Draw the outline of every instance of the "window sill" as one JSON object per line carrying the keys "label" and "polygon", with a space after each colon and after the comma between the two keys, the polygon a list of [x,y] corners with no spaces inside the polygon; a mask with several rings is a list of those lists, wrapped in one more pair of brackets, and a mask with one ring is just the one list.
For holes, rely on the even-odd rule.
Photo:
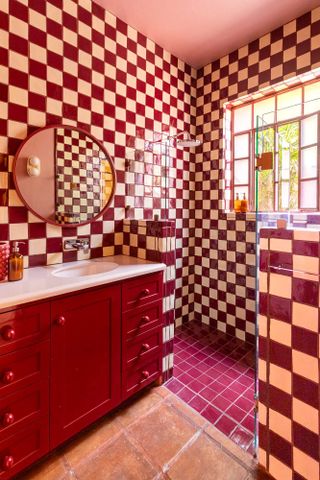
{"label": "window sill", "polygon": [[249,221],[250,219],[251,221],[256,219],[256,212],[246,211],[248,212],[241,212],[229,211],[225,211],[225,213],[228,221],[229,220],[236,220],[241,214],[241,216],[245,216],[245,220]]}

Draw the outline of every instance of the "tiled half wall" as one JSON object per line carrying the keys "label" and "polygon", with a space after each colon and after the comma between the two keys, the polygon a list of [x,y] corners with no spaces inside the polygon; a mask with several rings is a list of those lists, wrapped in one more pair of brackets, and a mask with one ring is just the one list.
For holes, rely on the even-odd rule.
{"label": "tiled half wall", "polygon": [[319,403],[320,396],[319,377],[320,365],[319,292],[320,279],[319,260],[320,254],[319,231],[267,229],[261,229],[259,285],[260,294],[258,323],[259,331],[259,461],[276,480],[318,480],[320,476]]}
{"label": "tiled half wall", "polygon": [[[126,175],[126,158],[128,150],[136,147],[137,138],[140,142],[158,140],[162,133],[173,135],[179,131],[195,131],[195,90],[196,71],[90,0],[1,0],[0,6],[0,240],[20,240],[25,242],[21,249],[27,266],[50,264],[87,258],[82,252],[63,252],[63,239],[90,236],[90,257],[121,253],[123,240],[122,221],[126,215],[127,195],[130,195],[130,218],[149,219],[160,213],[158,186],[152,184],[148,194],[141,197],[139,190],[149,172],[140,172],[139,180]],[[21,204],[14,187],[12,173],[13,158],[22,140],[39,127],[57,123],[84,128],[102,142],[114,160],[117,173],[117,188],[113,203],[103,217],[87,226],[68,228],[46,224],[35,217]],[[193,311],[193,284],[189,285],[189,269],[193,267],[193,255],[188,251],[193,242],[192,217],[194,209],[194,155],[185,150],[174,149],[168,173],[170,191],[166,215],[177,224],[177,256],[176,273],[178,310],[185,321]]]}
{"label": "tiled half wall", "polygon": [[164,324],[163,331],[163,364],[164,380],[166,380],[172,375],[173,363],[173,346],[175,315],[179,315],[179,310],[175,312],[175,286],[176,274],[175,270],[176,258],[175,244],[176,242],[174,221],[165,221],[125,220],[123,224],[124,238],[122,253],[128,255],[152,261],[160,262],[165,264],[166,268],[164,272],[164,284],[163,317]]}

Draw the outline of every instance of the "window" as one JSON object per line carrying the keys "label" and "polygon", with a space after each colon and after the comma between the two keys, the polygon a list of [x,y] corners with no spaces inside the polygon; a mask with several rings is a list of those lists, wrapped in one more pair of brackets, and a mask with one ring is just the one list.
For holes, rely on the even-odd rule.
{"label": "window", "polygon": [[[319,156],[320,148],[320,81],[314,82],[278,92],[273,95],[233,108],[232,113],[231,149],[232,153],[232,180],[233,200],[238,194],[241,199],[244,192],[249,201],[252,210],[257,202],[258,211],[300,211],[319,210],[320,204]],[[272,152],[273,169],[260,171],[257,175],[257,185],[255,181],[255,173],[256,155]]]}

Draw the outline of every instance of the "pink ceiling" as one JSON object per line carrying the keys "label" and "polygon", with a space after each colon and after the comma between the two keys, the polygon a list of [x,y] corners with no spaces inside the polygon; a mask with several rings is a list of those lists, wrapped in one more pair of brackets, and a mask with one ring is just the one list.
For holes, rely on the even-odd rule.
{"label": "pink ceiling", "polygon": [[127,23],[169,51],[196,68],[206,65],[213,60],[221,57],[310,10],[320,5],[320,0],[94,0],[98,3]]}

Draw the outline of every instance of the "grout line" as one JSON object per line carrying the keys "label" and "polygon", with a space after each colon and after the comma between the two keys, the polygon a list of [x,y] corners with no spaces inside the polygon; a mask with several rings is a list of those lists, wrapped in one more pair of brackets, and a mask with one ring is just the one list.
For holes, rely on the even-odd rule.
{"label": "grout line", "polygon": [[202,428],[195,432],[195,433],[183,446],[176,454],[176,455],[169,460],[163,467],[163,473],[167,473],[169,470],[179,458],[191,445],[195,443],[202,433],[205,433],[202,426]]}
{"label": "grout line", "polygon": [[[218,446],[220,447],[220,449],[239,464],[245,468],[249,473],[252,472],[252,469],[236,455],[234,454],[218,440],[214,437],[209,434],[205,431],[204,430],[204,434],[210,439]],[[246,453],[241,447],[233,442],[240,450],[241,452]],[[217,429],[219,433],[223,433],[221,431]],[[252,456],[252,461],[254,461],[253,458]],[[251,457],[250,455],[250,459],[251,461]],[[233,440],[228,439],[231,441]]]}

